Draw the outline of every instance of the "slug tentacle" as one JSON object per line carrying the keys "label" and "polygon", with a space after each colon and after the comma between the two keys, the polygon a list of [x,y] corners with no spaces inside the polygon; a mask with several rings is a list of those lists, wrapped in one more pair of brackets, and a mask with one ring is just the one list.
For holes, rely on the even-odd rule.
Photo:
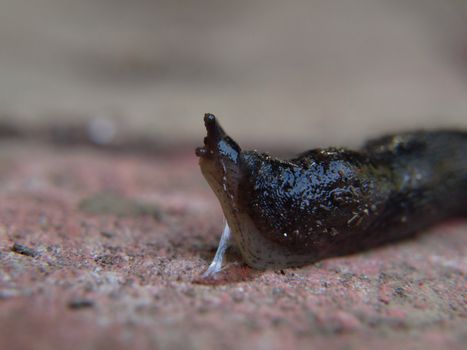
{"label": "slug tentacle", "polygon": [[204,116],[207,133],[203,146],[196,150],[203,174],[220,201],[227,223],[218,253],[207,273],[212,274],[219,270],[225,250],[224,236],[229,228],[234,242],[246,263],[256,268],[278,268],[303,265],[327,257],[345,254],[411,236],[419,230],[442,219],[467,214],[467,133],[459,131],[421,131],[388,136],[368,142],[359,152],[340,148],[317,149],[305,152],[295,158],[285,161],[254,151],[244,151],[226,134],[213,115],[208,114]]}

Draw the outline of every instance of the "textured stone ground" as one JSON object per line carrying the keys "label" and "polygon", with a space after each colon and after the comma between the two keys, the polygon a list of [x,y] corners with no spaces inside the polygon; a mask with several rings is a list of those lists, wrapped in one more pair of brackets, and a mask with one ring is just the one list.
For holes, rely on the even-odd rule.
{"label": "textured stone ground", "polygon": [[[203,112],[216,113],[228,132],[241,143],[257,147],[268,143],[279,149],[281,143],[300,150],[314,146],[357,144],[368,136],[408,128],[451,127],[467,128],[467,2],[458,0],[299,0],[286,2],[278,0],[203,1],[143,0],[0,0],[0,154],[0,349],[9,349],[250,349],[323,348],[327,349],[460,348],[467,342],[466,221],[446,222],[413,240],[352,256],[328,260],[303,268],[258,273],[242,265],[233,251],[221,280],[206,284],[198,278],[213,256],[223,223],[218,203],[200,174],[191,146],[170,150],[171,146],[200,139],[204,132],[201,120]],[[111,144],[112,152],[78,146],[90,140]],[[50,141],[75,144],[75,147],[53,146]],[[32,139],[45,141],[41,144],[23,142]],[[17,140],[2,140],[15,134]]]}
{"label": "textured stone ground", "polygon": [[222,224],[221,213],[215,198],[200,175],[192,149],[142,155],[101,151],[85,147],[65,148],[5,141],[0,144],[0,349],[167,349],[283,349],[287,348],[368,349],[412,348],[417,349],[463,349],[467,340],[466,221],[447,222],[429,230],[414,240],[351,256],[331,259],[303,268],[278,271],[256,272],[242,265],[235,253],[230,253],[227,269],[220,280],[206,284],[199,278],[214,253]]}

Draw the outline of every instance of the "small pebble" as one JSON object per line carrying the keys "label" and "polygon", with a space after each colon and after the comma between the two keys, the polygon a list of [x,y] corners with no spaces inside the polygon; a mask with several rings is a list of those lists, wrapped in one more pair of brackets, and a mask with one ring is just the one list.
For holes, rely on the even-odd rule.
{"label": "small pebble", "polygon": [[272,290],[272,295],[275,297],[280,297],[284,295],[285,293],[283,289],[282,288],[274,287]]}
{"label": "small pebble", "polygon": [[116,235],[112,232],[108,231],[101,231],[101,233],[100,231],[101,235],[107,238],[112,238]]}
{"label": "small pebble", "polygon": [[19,295],[18,291],[14,290],[10,290],[6,289],[7,290],[0,290],[0,300],[4,300],[9,299],[11,298]]}
{"label": "small pebble", "polygon": [[233,301],[237,303],[239,303],[243,301],[245,297],[245,294],[243,289],[241,288],[233,291],[231,295]]}
{"label": "small pebble", "polygon": [[14,244],[10,250],[16,253],[21,254],[26,256],[35,257],[39,255],[38,252],[33,249],[26,246],[18,243],[14,243]]}
{"label": "small pebble", "polygon": [[89,299],[74,299],[68,302],[68,307],[71,309],[76,310],[80,309],[91,308],[95,306],[94,301],[93,301]]}

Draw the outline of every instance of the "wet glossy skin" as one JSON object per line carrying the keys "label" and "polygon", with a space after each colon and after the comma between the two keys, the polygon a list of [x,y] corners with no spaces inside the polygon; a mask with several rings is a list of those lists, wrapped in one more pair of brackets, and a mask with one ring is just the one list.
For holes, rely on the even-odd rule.
{"label": "wet glossy skin", "polygon": [[370,142],[358,152],[340,148],[318,149],[306,152],[296,158],[285,161],[252,151],[242,151],[238,145],[224,133],[213,115],[205,115],[205,122],[208,132],[204,147],[197,149],[202,171],[220,201],[237,246],[248,264],[258,268],[296,266],[312,262],[322,258],[349,253],[410,236],[422,228],[448,217],[467,214],[467,133],[452,131],[418,132],[389,136]]}
{"label": "wet glossy skin", "polygon": [[307,254],[313,250],[316,257],[330,255],[336,248],[336,244],[350,236],[357,230],[366,230],[372,222],[372,217],[383,210],[384,202],[389,195],[389,188],[383,183],[390,180],[387,173],[372,164],[369,159],[345,150],[330,149],[312,151],[301,157],[287,162],[269,158],[269,156],[246,152],[243,156],[242,172],[243,176],[239,186],[239,203],[255,219],[255,223],[264,236],[300,254]]}

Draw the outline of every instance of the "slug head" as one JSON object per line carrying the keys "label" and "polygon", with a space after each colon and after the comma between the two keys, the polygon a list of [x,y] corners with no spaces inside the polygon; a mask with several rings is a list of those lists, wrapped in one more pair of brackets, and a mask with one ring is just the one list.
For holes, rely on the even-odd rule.
{"label": "slug head", "polygon": [[196,148],[195,153],[200,159],[199,163],[203,174],[211,187],[217,195],[222,205],[227,199],[230,203],[236,196],[239,178],[239,165],[241,150],[237,143],[226,134],[214,115],[207,113],[204,117],[204,121],[207,132],[207,135],[204,139],[204,146]]}

